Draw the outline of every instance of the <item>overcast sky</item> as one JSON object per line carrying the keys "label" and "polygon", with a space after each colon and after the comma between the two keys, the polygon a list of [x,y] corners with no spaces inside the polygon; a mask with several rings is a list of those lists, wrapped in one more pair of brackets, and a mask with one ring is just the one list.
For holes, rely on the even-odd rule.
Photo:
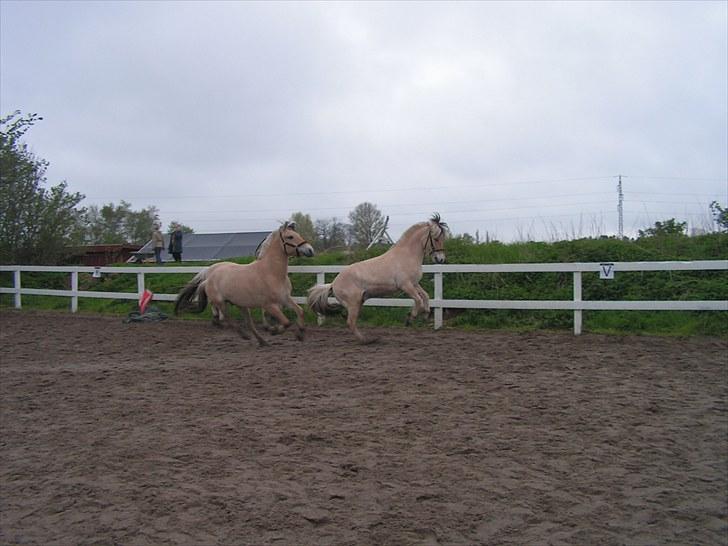
{"label": "overcast sky", "polygon": [[438,211],[454,230],[509,241],[617,233],[617,175],[623,173],[625,234],[672,217],[699,228],[709,224],[708,204],[715,199],[728,206],[728,2],[366,2],[21,2],[0,0],[0,115],[17,110],[44,116],[25,138],[37,155],[49,161],[48,184],[66,180],[70,190],[87,195],[83,205],[130,202],[135,209],[155,205],[165,226],[176,219],[200,232],[271,230],[296,211],[343,221],[357,204],[369,200],[390,218],[390,233],[396,239],[406,227]]}

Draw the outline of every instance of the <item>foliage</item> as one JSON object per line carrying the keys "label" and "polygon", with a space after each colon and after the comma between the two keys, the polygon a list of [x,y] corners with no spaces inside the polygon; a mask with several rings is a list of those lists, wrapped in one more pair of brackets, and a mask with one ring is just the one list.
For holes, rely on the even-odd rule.
{"label": "foliage", "polygon": [[315,232],[314,245],[317,250],[328,250],[334,248],[347,246],[349,241],[348,233],[350,232],[350,227],[334,217],[327,219],[317,219],[314,226]]}
{"label": "foliage", "polygon": [[351,225],[351,233],[354,246],[365,247],[374,241],[385,226],[385,220],[380,210],[373,203],[365,202],[356,206],[354,210],[350,212],[349,217]]}
{"label": "foliage", "polygon": [[678,222],[673,218],[672,218],[664,222],[656,221],[653,227],[638,231],[638,238],[651,237],[660,237],[680,235],[685,235],[687,230],[687,222]]}
{"label": "foliage", "polygon": [[296,212],[291,215],[290,221],[296,223],[296,231],[306,240],[313,243],[316,238],[316,233],[313,222],[309,214],[305,214],[301,212]]}
{"label": "foliage", "polygon": [[69,193],[65,181],[46,190],[45,186],[48,162],[35,156],[20,139],[31,126],[42,119],[36,114],[21,116],[20,110],[0,120],[0,263],[47,264],[58,263],[67,253],[67,249],[82,241],[81,218],[84,211],[76,208],[85,196],[78,193]]}
{"label": "foliage", "polygon": [[724,232],[728,232],[728,210],[720,205],[717,201],[713,201],[710,205],[710,209],[713,216],[715,222],[718,226],[720,230]]}
{"label": "foliage", "polygon": [[88,208],[84,218],[86,234],[85,239],[88,244],[113,244],[128,243],[142,245],[150,239],[154,223],[158,221],[158,209],[153,206],[136,211],[131,209],[131,204],[123,200],[118,206],[110,203],[100,207],[93,205]]}
{"label": "foliage", "polygon": [[167,233],[171,233],[175,231],[176,226],[180,226],[182,233],[189,234],[194,233],[194,229],[176,220],[172,220],[169,224],[167,229]]}

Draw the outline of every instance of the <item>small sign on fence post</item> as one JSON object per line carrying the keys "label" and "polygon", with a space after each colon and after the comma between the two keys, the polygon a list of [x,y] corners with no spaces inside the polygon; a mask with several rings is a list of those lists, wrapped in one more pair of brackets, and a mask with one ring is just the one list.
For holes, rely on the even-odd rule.
{"label": "small sign on fence post", "polygon": [[101,272],[100,267],[95,267],[93,272],[92,277],[97,279],[100,278],[101,278]]}
{"label": "small sign on fence post", "polygon": [[600,279],[607,280],[614,280],[614,263],[600,263],[600,270],[599,268],[600,275]]}

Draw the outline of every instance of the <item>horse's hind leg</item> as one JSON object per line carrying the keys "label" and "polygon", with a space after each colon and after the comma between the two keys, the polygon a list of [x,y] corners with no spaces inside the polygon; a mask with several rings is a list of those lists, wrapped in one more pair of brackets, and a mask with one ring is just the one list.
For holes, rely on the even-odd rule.
{"label": "horse's hind leg", "polygon": [[[246,322],[249,329],[253,334],[258,342],[259,346],[269,346],[268,342],[262,337],[256,329],[252,318],[251,313],[249,308],[241,308],[241,312],[243,316],[244,321]],[[242,333],[242,327],[241,330]]]}
{"label": "horse's hind leg", "polygon": [[214,315],[213,317],[213,324],[224,328],[226,324],[240,335],[244,340],[250,340],[250,336],[244,329],[242,321],[237,325],[232,314],[232,306],[226,301],[219,307],[225,309],[224,313],[218,309],[219,315],[216,323]]}
{"label": "horse's hind leg", "polygon": [[347,325],[352,333],[356,336],[360,343],[365,344],[376,342],[379,338],[373,338],[364,336],[357,327],[357,321],[363,302],[357,302],[346,306],[347,310]]}
{"label": "horse's hind leg", "polygon": [[224,314],[221,311],[215,304],[211,304],[212,316],[212,324],[217,327],[223,327],[222,319],[224,318]]}

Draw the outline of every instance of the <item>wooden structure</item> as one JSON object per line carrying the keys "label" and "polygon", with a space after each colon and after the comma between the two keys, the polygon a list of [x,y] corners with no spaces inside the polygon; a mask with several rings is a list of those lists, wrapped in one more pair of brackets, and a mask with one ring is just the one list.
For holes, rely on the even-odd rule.
{"label": "wooden structure", "polygon": [[140,249],[140,245],[126,244],[100,244],[96,245],[88,245],[80,247],[74,253],[74,261],[82,265],[99,267],[117,263],[123,263],[129,260],[132,255]]}

